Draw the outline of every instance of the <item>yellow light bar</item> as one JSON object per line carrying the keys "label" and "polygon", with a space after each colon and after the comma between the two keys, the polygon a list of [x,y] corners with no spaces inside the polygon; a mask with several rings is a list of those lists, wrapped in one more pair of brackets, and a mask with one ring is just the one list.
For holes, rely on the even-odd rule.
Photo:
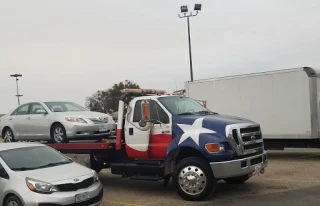
{"label": "yellow light bar", "polygon": [[167,92],[163,90],[146,89],[145,89],[124,89],[120,91],[123,93],[128,93],[143,94],[157,94],[159,95],[164,94]]}

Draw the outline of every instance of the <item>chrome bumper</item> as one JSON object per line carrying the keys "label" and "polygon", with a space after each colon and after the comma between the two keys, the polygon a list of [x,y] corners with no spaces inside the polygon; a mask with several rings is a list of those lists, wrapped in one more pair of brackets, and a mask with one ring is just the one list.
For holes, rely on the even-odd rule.
{"label": "chrome bumper", "polygon": [[[267,153],[265,150],[263,153],[258,155],[246,158],[234,160],[223,162],[211,162],[210,165],[216,179],[220,179],[240,176],[248,174],[255,172],[257,166],[260,166],[260,169],[264,169],[268,164]],[[261,162],[259,158],[263,158]]]}

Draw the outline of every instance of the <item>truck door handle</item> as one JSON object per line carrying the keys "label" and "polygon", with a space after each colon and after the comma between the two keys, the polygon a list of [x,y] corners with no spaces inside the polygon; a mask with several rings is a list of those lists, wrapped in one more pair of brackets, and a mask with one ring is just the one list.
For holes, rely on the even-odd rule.
{"label": "truck door handle", "polygon": [[133,135],[133,128],[129,128],[129,135]]}

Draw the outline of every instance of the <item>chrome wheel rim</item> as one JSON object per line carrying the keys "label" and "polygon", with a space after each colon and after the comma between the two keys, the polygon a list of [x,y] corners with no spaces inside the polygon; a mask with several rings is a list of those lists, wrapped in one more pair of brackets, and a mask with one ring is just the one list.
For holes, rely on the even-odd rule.
{"label": "chrome wheel rim", "polygon": [[6,136],[5,142],[12,142],[13,138],[13,135],[11,131],[9,130],[5,132],[7,133],[5,134]]}
{"label": "chrome wheel rim", "polygon": [[179,176],[179,180],[178,180],[180,188],[186,193],[190,195],[197,195],[201,193],[205,188],[207,183],[207,179],[205,174],[199,167],[193,166],[187,166],[180,171]]}
{"label": "chrome wheel rim", "polygon": [[19,206],[19,204],[15,201],[10,201],[8,204],[8,206]]}
{"label": "chrome wheel rim", "polygon": [[63,134],[63,130],[59,127],[57,127],[54,131],[54,135],[53,135],[56,142],[62,142],[64,133]]}

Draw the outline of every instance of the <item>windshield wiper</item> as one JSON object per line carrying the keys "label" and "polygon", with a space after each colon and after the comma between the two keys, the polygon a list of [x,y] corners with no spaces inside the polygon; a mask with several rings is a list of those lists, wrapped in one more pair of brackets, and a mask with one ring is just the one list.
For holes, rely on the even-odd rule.
{"label": "windshield wiper", "polygon": [[64,161],[65,162],[61,162],[51,163],[37,167],[35,168],[37,169],[49,167],[60,165],[65,164],[71,163],[72,162],[68,162]]}
{"label": "windshield wiper", "polygon": [[217,113],[205,110],[201,111],[196,112],[198,113],[203,114],[215,114],[215,115],[219,113]]}
{"label": "windshield wiper", "polygon": [[178,115],[194,115],[194,113],[190,112],[186,112],[177,114]]}
{"label": "windshield wiper", "polygon": [[10,168],[14,171],[24,171],[38,169],[35,167],[22,167],[18,168]]}

